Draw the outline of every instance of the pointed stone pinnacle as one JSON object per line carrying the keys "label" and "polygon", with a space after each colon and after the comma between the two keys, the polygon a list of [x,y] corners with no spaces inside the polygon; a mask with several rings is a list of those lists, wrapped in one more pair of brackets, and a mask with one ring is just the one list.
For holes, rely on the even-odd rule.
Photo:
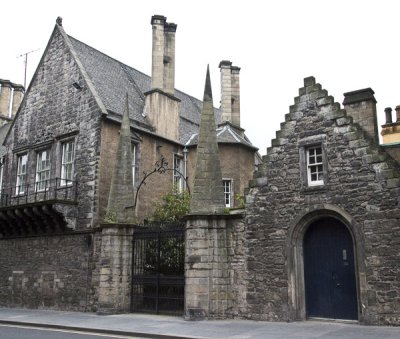
{"label": "pointed stone pinnacle", "polygon": [[115,166],[113,172],[107,208],[107,213],[114,218],[117,223],[130,223],[134,222],[135,216],[135,212],[133,208],[125,208],[133,205],[134,197],[132,170],[132,150],[130,130],[129,109],[128,93],[126,97],[124,113],[123,114],[117,151]]}
{"label": "pointed stone pinnacle", "polygon": [[210,214],[223,213],[224,206],[224,193],[222,183],[222,177],[217,140],[214,110],[213,106],[211,85],[209,67],[207,67],[207,72],[205,84],[204,97],[197,148],[197,158],[194,179],[194,183],[191,202],[191,214]]}

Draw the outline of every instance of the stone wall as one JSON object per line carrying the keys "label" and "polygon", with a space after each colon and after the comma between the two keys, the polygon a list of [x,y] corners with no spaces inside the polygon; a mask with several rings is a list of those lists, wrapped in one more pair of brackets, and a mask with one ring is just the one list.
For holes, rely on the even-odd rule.
{"label": "stone wall", "polygon": [[[5,185],[15,188],[18,155],[28,153],[28,183],[35,184],[37,152],[47,149],[50,153],[51,171],[51,178],[61,177],[61,164],[62,142],[71,140],[75,141],[74,179],[79,183],[78,205],[76,213],[77,221],[70,227],[83,228],[90,227],[97,212],[97,208],[94,197],[97,193],[97,167],[100,150],[100,143],[101,115],[100,110],[92,93],[87,85],[74,57],[68,47],[68,40],[60,27],[56,26],[44,56],[37,70],[6,142],[6,146],[9,150],[6,160],[4,178]],[[73,86],[74,82],[80,84],[80,90]]]}
{"label": "stone wall", "polygon": [[[236,144],[224,144],[220,143],[218,146],[221,168],[222,175],[223,179],[231,179],[233,186],[233,197],[232,197],[234,205],[231,207],[239,207],[240,201],[234,198],[237,194],[243,196],[249,182],[253,178],[255,167],[255,150]],[[191,189],[193,187],[194,171],[196,164],[196,147],[190,147],[188,155],[187,168],[188,182]]]}
{"label": "stone wall", "polygon": [[[137,163],[135,179],[135,194],[139,184],[144,176],[143,171],[149,172],[153,171],[155,164],[163,155],[168,163],[168,168],[173,168],[173,155],[178,154],[182,155],[182,148],[172,142],[135,131],[135,137],[133,142],[136,144],[136,161]],[[103,222],[106,211],[113,167],[109,165],[115,163],[120,124],[112,121],[103,121],[101,141],[101,152],[99,184],[99,223]],[[146,184],[141,187],[138,198],[138,204],[136,210],[138,221],[141,221],[152,214],[156,203],[161,202],[161,197],[172,190],[173,184],[173,171],[169,170],[162,174],[155,173],[146,179]]]}
{"label": "stone wall", "polygon": [[226,215],[211,215],[207,216],[191,215],[187,221],[186,230],[185,255],[185,318],[189,320],[230,318],[241,315],[246,309],[245,290],[246,264],[245,257],[246,251],[244,234],[244,223],[241,215],[232,216]]}
{"label": "stone wall", "polygon": [[[386,153],[374,145],[362,130],[318,83],[312,77],[305,79],[304,84],[290,109],[263,161],[263,170],[257,174],[247,197],[246,221],[247,225],[248,257],[247,303],[249,308],[245,315],[254,319],[283,321],[294,320],[301,310],[296,309],[304,292],[293,287],[291,283],[296,272],[302,270],[301,259],[290,256],[294,245],[291,238],[302,217],[312,212],[317,216],[330,210],[348,220],[348,226],[354,235],[356,254],[356,274],[359,305],[359,318],[362,323],[400,325],[400,267],[398,263],[398,253],[400,241],[399,205],[400,171],[399,165]],[[324,151],[325,181],[322,187],[309,187],[304,179],[304,146],[316,144],[321,144]],[[293,271],[289,264],[293,260]]]}
{"label": "stone wall", "polygon": [[0,301],[0,305],[4,307],[25,307],[30,308],[87,311],[96,311],[97,289],[93,288],[96,278],[96,263],[99,251],[98,243],[94,239],[92,233],[81,234],[20,238],[0,240]]}
{"label": "stone wall", "polygon": [[131,293],[132,251],[132,239],[133,229],[130,225],[110,224],[103,224],[101,236],[102,237],[100,258],[99,265],[98,311],[104,314],[113,313],[130,312]]}

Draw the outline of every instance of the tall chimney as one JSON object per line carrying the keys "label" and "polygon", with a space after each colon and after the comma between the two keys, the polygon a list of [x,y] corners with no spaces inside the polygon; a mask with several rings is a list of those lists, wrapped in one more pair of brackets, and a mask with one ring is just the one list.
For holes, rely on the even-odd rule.
{"label": "tall chimney", "polygon": [[240,126],[240,68],[235,66],[232,66],[231,70],[232,74],[232,79],[231,83],[232,91],[232,101],[231,99],[232,105],[232,124],[239,126]]}
{"label": "tall chimney", "polygon": [[24,94],[24,87],[21,85],[15,85],[14,88],[13,97],[11,118],[14,118],[17,111],[22,101]]}
{"label": "tall chimney", "polygon": [[164,60],[164,26],[166,21],[166,17],[158,15],[154,15],[151,19],[152,29],[152,80],[151,89],[163,89],[163,82],[164,68],[163,64]]}
{"label": "tall chimney", "polygon": [[221,106],[222,122],[227,121],[237,126],[240,126],[240,80],[239,82],[240,67],[232,66],[232,62],[226,60],[220,61],[219,67],[221,71]]}
{"label": "tall chimney", "polygon": [[12,85],[10,81],[6,80],[0,80],[1,89],[0,90],[0,115],[4,116],[9,117],[10,102],[11,98]]}
{"label": "tall chimney", "polygon": [[174,94],[175,84],[175,36],[177,25],[173,23],[165,23],[164,30],[165,33],[164,40],[165,45],[164,50],[164,56],[163,60],[164,66],[164,91],[170,94]]}
{"label": "tall chimney", "polygon": [[174,94],[175,80],[175,36],[177,25],[173,23],[166,23],[166,17],[159,15],[154,15],[151,20],[153,28],[152,57],[152,89],[158,89],[170,94]]}
{"label": "tall chimney", "polygon": [[346,111],[348,115],[352,117],[354,122],[358,123],[369,136],[375,143],[375,144],[379,144],[378,130],[376,110],[376,104],[377,102],[374,96],[374,92],[371,88],[362,89],[350,92],[344,93],[344,99],[343,104]]}

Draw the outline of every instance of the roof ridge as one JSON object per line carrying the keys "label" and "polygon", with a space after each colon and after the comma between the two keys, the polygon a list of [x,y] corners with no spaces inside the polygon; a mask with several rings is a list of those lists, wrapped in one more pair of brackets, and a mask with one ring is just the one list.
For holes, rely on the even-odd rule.
{"label": "roof ridge", "polygon": [[131,81],[135,90],[138,94],[140,98],[144,101],[145,101],[145,97],[143,93],[140,89],[136,82],[129,72],[126,68],[126,67],[130,67],[125,64],[121,63],[121,67],[127,76]]}

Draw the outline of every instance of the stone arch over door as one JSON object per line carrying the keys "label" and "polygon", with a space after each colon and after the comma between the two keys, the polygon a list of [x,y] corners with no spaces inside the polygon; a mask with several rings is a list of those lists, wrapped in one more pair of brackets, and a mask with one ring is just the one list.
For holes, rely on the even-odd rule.
{"label": "stone arch over door", "polygon": [[358,318],[362,323],[363,317],[361,305],[366,304],[366,285],[362,235],[352,217],[344,210],[336,206],[327,204],[325,205],[319,205],[300,214],[290,227],[287,240],[288,270],[288,298],[289,320],[306,320],[305,281],[304,274],[303,241],[304,237],[310,225],[322,218],[330,218],[335,219],[343,224],[348,230],[353,240],[355,263],[355,276],[357,289],[358,309]]}

